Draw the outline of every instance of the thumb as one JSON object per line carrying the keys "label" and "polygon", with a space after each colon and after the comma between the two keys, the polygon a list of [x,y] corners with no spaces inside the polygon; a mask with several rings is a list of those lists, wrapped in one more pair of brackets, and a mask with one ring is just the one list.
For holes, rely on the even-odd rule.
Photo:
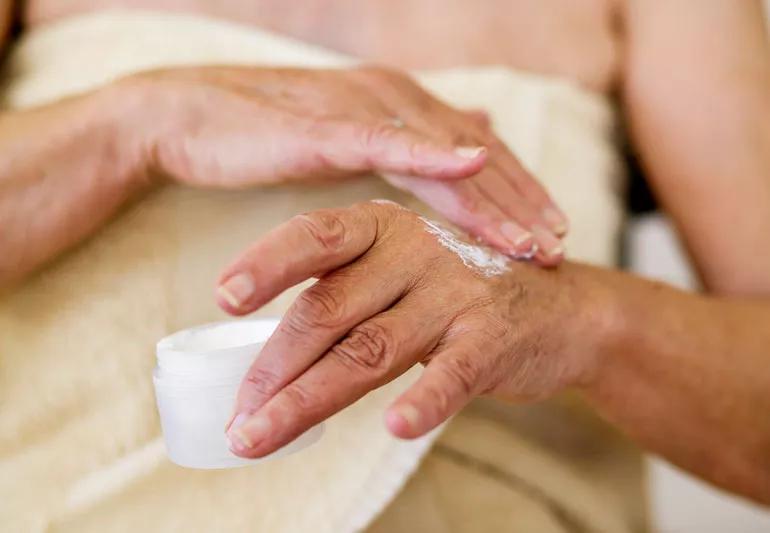
{"label": "thumb", "polygon": [[399,438],[410,439],[420,437],[447,420],[459,411],[477,394],[481,392],[482,374],[481,368],[466,356],[473,350],[470,346],[457,346],[439,351],[426,366],[420,378],[389,407],[385,414],[385,424],[391,433]]}

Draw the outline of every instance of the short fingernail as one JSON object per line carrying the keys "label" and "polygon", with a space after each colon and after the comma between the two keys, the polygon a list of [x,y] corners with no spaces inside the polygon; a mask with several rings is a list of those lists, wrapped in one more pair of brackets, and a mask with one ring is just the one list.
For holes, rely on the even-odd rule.
{"label": "short fingernail", "polygon": [[486,152],[486,148],[482,146],[471,147],[469,146],[464,146],[455,148],[455,154],[465,159],[473,160],[485,152]]}
{"label": "short fingernail", "polygon": [[255,284],[252,276],[245,273],[240,273],[228,279],[218,287],[217,292],[226,302],[236,309],[241,307],[253,294],[255,290]]}
{"label": "short fingernail", "polygon": [[542,216],[552,230],[559,236],[566,234],[568,230],[568,222],[566,217],[558,210],[549,206],[543,211]]}
{"label": "short fingernail", "polygon": [[413,430],[417,429],[420,421],[420,414],[418,410],[413,406],[409,404],[405,404],[399,406],[394,409],[395,413],[403,419],[408,427]]}
{"label": "short fingernail", "polygon": [[250,418],[247,414],[241,412],[234,420],[227,434],[229,446],[232,451],[239,452],[243,452],[252,448],[267,437],[271,429],[270,421],[265,415],[259,414],[255,415]]}
{"label": "short fingernail", "polygon": [[539,251],[539,247],[536,242],[532,242],[530,248],[520,253],[516,257],[516,259],[523,260],[529,260],[533,258],[537,253]]}
{"label": "short fingernail", "polygon": [[533,242],[533,236],[530,232],[524,231],[518,226],[510,222],[506,222],[501,225],[500,230],[502,234],[518,253],[522,248],[531,249]]}
{"label": "short fingernail", "polygon": [[253,441],[243,432],[242,428],[244,424],[248,419],[249,415],[245,413],[240,413],[233,419],[226,434],[229,448],[233,451],[238,452],[242,452],[253,447]]}
{"label": "short fingernail", "polygon": [[565,253],[565,249],[563,245],[559,245],[557,246],[547,250],[545,250],[545,254],[548,256],[553,258],[563,256]]}
{"label": "short fingernail", "polygon": [[561,241],[548,229],[539,225],[532,226],[533,233],[539,244],[539,248],[543,254],[550,258],[555,258],[564,255],[565,249]]}

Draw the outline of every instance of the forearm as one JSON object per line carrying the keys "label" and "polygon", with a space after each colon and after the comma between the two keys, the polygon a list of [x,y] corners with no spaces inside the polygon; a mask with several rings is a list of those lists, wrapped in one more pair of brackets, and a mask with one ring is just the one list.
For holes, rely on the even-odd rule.
{"label": "forearm", "polygon": [[586,382],[585,393],[601,413],[646,448],[665,457],[674,463],[718,485],[766,503],[770,503],[770,339],[770,301],[758,299],[721,299],[686,293],[664,285],[625,274],[594,270],[590,275],[610,296],[605,311],[608,328],[595,374]]}
{"label": "forearm", "polygon": [[108,88],[101,92],[67,100],[46,107],[0,115],[0,253],[0,286],[16,280],[91,234],[101,225],[128,199],[147,186],[138,165],[139,156],[121,134],[130,107],[126,101],[113,100]]}

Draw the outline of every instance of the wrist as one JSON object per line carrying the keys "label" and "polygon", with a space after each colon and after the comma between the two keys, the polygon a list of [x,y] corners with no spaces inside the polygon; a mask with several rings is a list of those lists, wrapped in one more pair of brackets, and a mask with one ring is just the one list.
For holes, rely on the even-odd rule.
{"label": "wrist", "polygon": [[157,88],[143,76],[137,75],[121,79],[107,86],[100,91],[97,103],[111,125],[111,130],[119,157],[127,178],[131,184],[140,188],[152,187],[165,175],[157,162],[157,153],[160,142],[170,128],[162,111],[165,105]]}
{"label": "wrist", "polygon": [[581,310],[574,315],[577,324],[573,331],[574,336],[583,341],[579,343],[582,362],[582,369],[574,385],[581,390],[590,391],[600,386],[618,351],[618,346],[622,346],[626,333],[627,325],[626,310],[622,293],[616,286],[616,279],[621,273],[595,267],[571,264],[571,267],[581,279],[574,282],[573,287],[580,287],[580,293],[574,297],[580,302]]}

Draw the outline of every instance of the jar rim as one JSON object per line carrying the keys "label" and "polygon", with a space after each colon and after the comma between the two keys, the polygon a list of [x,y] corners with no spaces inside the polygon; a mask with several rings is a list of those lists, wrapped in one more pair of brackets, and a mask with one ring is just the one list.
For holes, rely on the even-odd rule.
{"label": "jar rim", "polygon": [[158,342],[156,348],[158,376],[173,375],[208,375],[212,377],[235,372],[244,372],[253,361],[264,343],[274,332],[280,320],[276,318],[253,319],[216,322],[197,326],[171,334]]}

